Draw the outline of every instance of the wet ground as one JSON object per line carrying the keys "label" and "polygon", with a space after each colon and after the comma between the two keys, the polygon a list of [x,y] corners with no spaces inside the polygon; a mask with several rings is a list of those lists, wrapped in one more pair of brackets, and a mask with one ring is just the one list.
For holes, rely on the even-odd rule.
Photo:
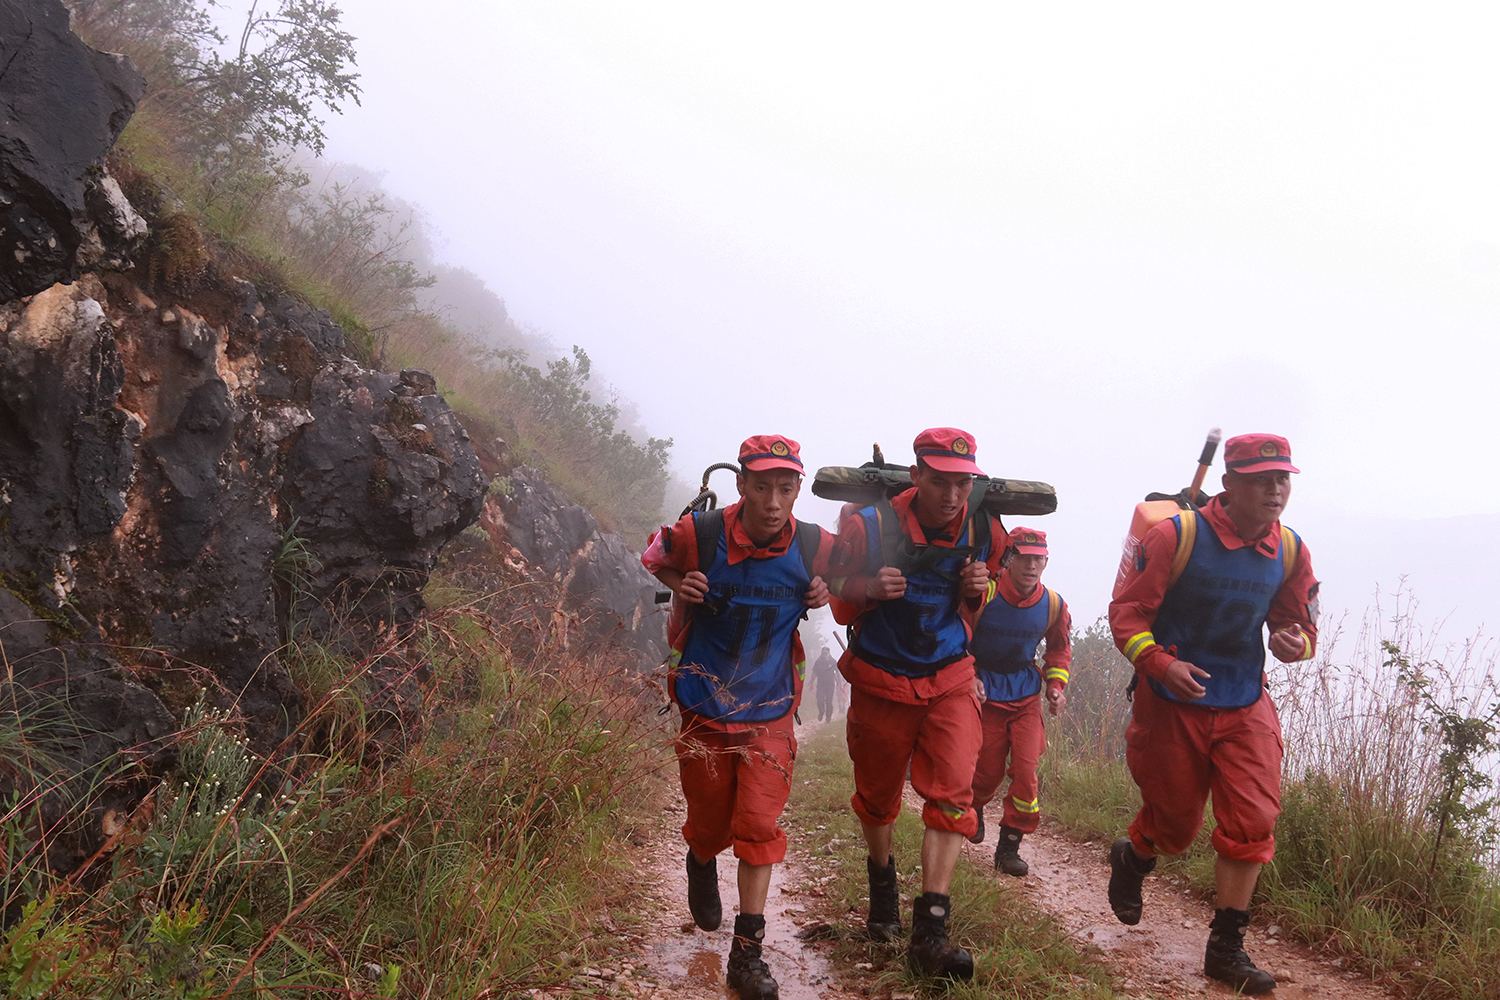
{"label": "wet ground", "polygon": [[[1028,876],[1018,879],[996,873],[997,880],[1054,915],[1081,945],[1099,947],[1117,973],[1117,987],[1123,995],[1147,997],[1236,996],[1234,991],[1207,978],[1201,970],[1212,907],[1162,877],[1148,877],[1144,892],[1145,912],[1141,924],[1130,928],[1116,921],[1105,898],[1108,878],[1107,842],[1079,843],[1043,830],[1025,837],[1021,853],[1031,866]],[[1319,956],[1303,946],[1281,939],[1279,927],[1256,924],[1247,932],[1246,949],[1256,964],[1270,971],[1280,984],[1272,996],[1286,1000],[1390,1000],[1395,996],[1359,974],[1341,970],[1332,958]],[[996,828],[992,825],[984,845],[965,845],[965,861],[992,870]]]}
{"label": "wet ground", "polygon": [[[1159,876],[1146,880],[1144,920],[1136,927],[1121,926],[1109,910],[1105,894],[1108,872],[1105,842],[1079,843],[1045,830],[1026,837],[1022,850],[1032,869],[1025,879],[993,874],[1003,890],[1020,893],[1057,918],[1084,951],[1097,947],[1115,972],[1117,996],[1155,999],[1203,997],[1212,1000],[1237,996],[1233,991],[1206,978],[1200,970],[1211,912],[1209,904]],[[675,786],[672,799],[634,851],[634,862],[647,873],[637,910],[644,920],[628,937],[639,943],[635,949],[584,971],[570,987],[540,995],[583,997],[627,997],[639,1000],[734,1000],[722,981],[737,903],[734,859],[727,853],[719,859],[720,890],[724,905],[723,926],[712,933],[695,928],[686,906],[685,850],[679,832],[685,810]],[[832,858],[803,856],[794,837],[792,854],[775,869],[767,907],[766,959],[779,983],[782,1000],[852,1000],[865,995],[851,975],[845,988],[818,943],[795,938],[800,927],[813,923],[804,910],[831,877]],[[1281,939],[1278,927],[1257,924],[1247,934],[1247,951],[1282,984],[1271,997],[1286,1000],[1394,1000],[1395,995],[1356,973],[1342,971],[1334,959]],[[965,845],[962,862],[993,872],[994,826],[985,845]],[[799,739],[806,739],[817,723],[798,728]]]}

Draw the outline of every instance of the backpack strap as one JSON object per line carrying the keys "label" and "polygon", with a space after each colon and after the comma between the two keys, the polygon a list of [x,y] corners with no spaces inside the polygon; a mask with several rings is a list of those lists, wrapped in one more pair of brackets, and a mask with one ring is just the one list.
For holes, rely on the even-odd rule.
{"label": "backpack strap", "polygon": [[795,526],[796,540],[803,565],[810,579],[815,576],[813,566],[821,544],[822,531],[818,525],[811,522],[797,521]]}
{"label": "backpack strap", "polygon": [[1052,591],[1048,588],[1046,590],[1048,602],[1048,610],[1047,629],[1050,631],[1058,619],[1061,609],[1061,598],[1056,592]]}
{"label": "backpack strap", "polygon": [[724,528],[724,513],[722,508],[699,512],[694,515],[694,526],[698,557],[698,570],[706,575],[708,569],[713,563],[720,537]]}
{"label": "backpack strap", "polygon": [[1283,561],[1284,580],[1292,575],[1300,555],[1300,540],[1293,530],[1283,525],[1280,530]]}
{"label": "backpack strap", "polygon": [[881,566],[890,566],[904,570],[909,554],[904,552],[903,542],[907,540],[899,522],[899,518],[888,498],[882,498],[873,505],[875,510],[878,528]]}
{"label": "backpack strap", "polygon": [[1193,549],[1198,525],[1196,511],[1184,510],[1177,517],[1178,521],[1177,544],[1171,566],[1167,588],[1170,589],[1179,579],[1186,567]]}

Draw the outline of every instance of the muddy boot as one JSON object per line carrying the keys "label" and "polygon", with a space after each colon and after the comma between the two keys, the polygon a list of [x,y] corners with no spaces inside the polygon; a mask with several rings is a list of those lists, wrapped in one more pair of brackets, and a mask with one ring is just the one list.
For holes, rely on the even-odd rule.
{"label": "muddy boot", "polygon": [[1253,995],[1266,993],[1276,989],[1276,981],[1271,974],[1255,966],[1243,949],[1244,929],[1249,921],[1248,911],[1226,908],[1216,910],[1214,918],[1210,925],[1210,934],[1205,952],[1204,973],[1211,978],[1223,982],[1246,994]]}
{"label": "muddy boot", "polygon": [[690,912],[697,926],[706,931],[716,930],[722,922],[722,911],[717,874],[716,857],[703,864],[698,864],[690,850],[687,855],[686,866],[688,885],[688,901]]}
{"label": "muddy boot", "polygon": [[985,833],[985,829],[983,807],[976,807],[977,823],[976,833],[968,837],[969,842],[979,844],[983,842]]}
{"label": "muddy boot", "polygon": [[950,896],[936,893],[924,893],[914,900],[913,930],[908,955],[911,964],[923,974],[967,981],[972,978],[974,969],[973,959],[968,951],[951,943],[947,930],[947,920],[950,909]]}
{"label": "muddy boot", "polygon": [[893,855],[885,867],[876,867],[873,861],[867,857],[867,868],[869,880],[870,906],[867,922],[867,931],[872,941],[883,942],[893,941],[901,935],[899,895]]}
{"label": "muddy boot", "polygon": [[1138,924],[1143,912],[1142,887],[1144,876],[1154,870],[1157,858],[1140,859],[1134,851],[1129,837],[1115,840],[1109,852],[1111,874],[1108,886],[1108,900],[1112,910],[1119,921],[1128,925]]}
{"label": "muddy boot", "polygon": [[994,858],[996,869],[1006,874],[1017,877],[1027,876],[1029,869],[1027,862],[1019,856],[1018,850],[1023,836],[1023,832],[1007,826],[1002,826]]}
{"label": "muddy boot", "polygon": [[736,992],[740,1000],[778,1000],[778,986],[762,957],[762,945],[765,935],[765,919],[763,915],[739,914],[735,919],[734,934],[727,965],[726,984]]}

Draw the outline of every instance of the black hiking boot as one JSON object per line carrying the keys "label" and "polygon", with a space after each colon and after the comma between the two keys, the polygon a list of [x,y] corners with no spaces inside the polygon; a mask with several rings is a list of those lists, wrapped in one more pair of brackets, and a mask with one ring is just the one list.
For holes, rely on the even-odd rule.
{"label": "black hiking boot", "polygon": [[1126,837],[1114,841],[1108,855],[1112,873],[1108,885],[1108,900],[1112,910],[1119,921],[1128,925],[1137,925],[1140,921],[1143,912],[1142,887],[1144,876],[1154,870],[1157,860],[1154,856],[1149,859],[1140,859],[1133,849],[1130,839]]}
{"label": "black hiking boot", "polygon": [[1021,878],[1029,873],[1029,866],[1025,860],[1020,857],[1018,851],[1023,835],[1021,831],[1002,825],[994,858],[996,869],[1008,875]]}
{"label": "black hiking boot", "polygon": [[951,942],[947,930],[947,921],[950,910],[950,899],[948,895],[933,893],[924,893],[914,900],[913,930],[908,954],[910,963],[923,974],[966,981],[972,978],[974,970],[973,958],[969,952]]}
{"label": "black hiking boot", "polygon": [[1250,920],[1248,912],[1231,908],[1217,909],[1210,925],[1210,934],[1205,952],[1204,973],[1211,978],[1225,983],[1247,995],[1257,995],[1275,990],[1277,983],[1272,975],[1254,965],[1244,950],[1244,929]]}
{"label": "black hiking boot", "polygon": [[867,868],[869,880],[870,906],[867,922],[867,931],[872,941],[887,942],[897,939],[903,933],[900,918],[899,894],[893,855],[884,867],[876,867],[873,861],[867,857]]}
{"label": "black hiking boot", "polygon": [[688,901],[690,912],[696,925],[706,931],[716,930],[722,922],[722,911],[717,874],[716,857],[701,865],[697,864],[690,849],[687,855],[686,866],[688,885]]}
{"label": "black hiking boot", "polygon": [[972,835],[968,837],[969,842],[979,844],[983,842],[985,834],[985,828],[983,807],[976,808],[977,822],[976,832]]}
{"label": "black hiking boot", "polygon": [[779,993],[778,986],[762,956],[762,944],[765,934],[765,915],[738,914],[735,919],[733,939],[727,963],[726,984],[736,992],[740,1000],[778,1000]]}

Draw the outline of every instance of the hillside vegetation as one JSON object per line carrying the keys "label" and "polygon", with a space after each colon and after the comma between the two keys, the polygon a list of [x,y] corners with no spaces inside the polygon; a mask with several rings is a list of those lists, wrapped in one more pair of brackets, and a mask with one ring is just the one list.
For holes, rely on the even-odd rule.
{"label": "hillside vegetation", "polygon": [[356,40],[341,28],[338,8],[327,0],[278,0],[218,5],[230,16],[244,17],[227,42],[208,0],[70,0],[74,29],[95,48],[127,54],[147,75],[149,90],[109,161],[136,207],[153,223],[153,241],[141,277],[145,283],[187,290],[216,272],[238,276],[329,310],[361,359],[391,368],[424,367],[434,374],[452,406],[504,437],[517,459],[536,465],[611,528],[638,545],[661,518],[672,441],[647,435],[631,418],[632,407],[604,382],[581,345],[560,354],[542,334],[524,329],[510,317],[501,299],[471,272],[434,262],[431,234],[419,210],[387,194],[365,169],[318,160],[325,142],[321,116],[357,105]]}

